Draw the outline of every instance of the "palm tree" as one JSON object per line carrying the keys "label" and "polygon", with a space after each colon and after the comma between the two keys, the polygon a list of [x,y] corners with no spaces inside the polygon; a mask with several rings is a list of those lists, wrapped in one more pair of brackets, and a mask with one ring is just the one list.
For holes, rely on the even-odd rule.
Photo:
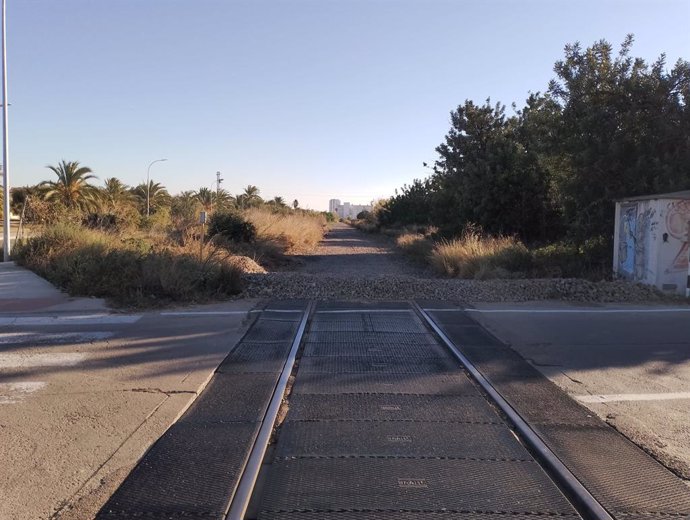
{"label": "palm tree", "polygon": [[235,196],[230,195],[225,189],[221,189],[216,192],[216,209],[229,209],[237,205]]}
{"label": "palm tree", "polygon": [[203,210],[210,213],[212,210],[215,203],[216,196],[215,192],[210,189],[206,187],[201,187],[196,193],[196,199],[199,201],[203,208]]}
{"label": "palm tree", "polygon": [[98,189],[94,186],[88,183],[89,180],[97,178],[92,174],[92,169],[80,165],[78,161],[69,161],[62,160],[58,166],[46,166],[58,176],[57,181],[45,181],[40,185],[44,190],[44,196],[47,201],[52,202],[58,202],[63,204],[70,209],[75,209],[86,210],[91,208],[95,205],[98,193]]}
{"label": "palm tree", "polygon": [[244,208],[247,208],[260,205],[263,201],[259,195],[260,191],[257,186],[249,185],[244,189],[244,191],[242,194],[237,196],[238,204],[239,205]]}
{"label": "palm tree", "polygon": [[146,211],[147,192],[148,194],[149,206],[151,211],[153,212],[162,207],[169,205],[171,198],[165,187],[159,183],[151,181],[150,179],[147,190],[147,183],[141,183],[132,190],[133,194],[137,197],[143,215]]}
{"label": "palm tree", "polygon": [[272,204],[278,207],[286,207],[286,204],[284,198],[279,196],[277,196],[272,199]]}
{"label": "palm tree", "polygon": [[133,202],[135,198],[130,188],[115,177],[112,177],[104,180],[105,187],[101,189],[101,194],[103,201],[111,210],[121,205]]}
{"label": "palm tree", "polygon": [[180,244],[184,246],[191,237],[198,223],[198,214],[201,208],[201,204],[195,192],[191,191],[185,191],[171,198],[171,220]]}

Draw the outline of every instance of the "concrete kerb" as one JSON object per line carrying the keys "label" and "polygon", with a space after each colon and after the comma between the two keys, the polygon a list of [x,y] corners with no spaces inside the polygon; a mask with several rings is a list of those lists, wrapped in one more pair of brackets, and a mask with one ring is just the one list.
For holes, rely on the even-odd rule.
{"label": "concrete kerb", "polygon": [[61,291],[49,282],[31,271],[17,265],[13,262],[2,262],[0,266],[0,313],[18,313],[56,311],[54,312],[105,311],[109,310],[104,300],[95,298],[74,298]]}

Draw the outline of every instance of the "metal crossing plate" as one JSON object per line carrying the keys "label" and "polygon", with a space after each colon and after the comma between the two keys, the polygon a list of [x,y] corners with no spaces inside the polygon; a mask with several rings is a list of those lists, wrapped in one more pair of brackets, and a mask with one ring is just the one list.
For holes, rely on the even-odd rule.
{"label": "metal crossing plate", "polygon": [[326,331],[317,331],[313,332],[309,332],[306,338],[306,342],[319,342],[338,343],[343,342],[350,343],[354,342],[359,343],[385,343],[393,345],[400,345],[398,344],[410,345],[437,344],[435,337],[429,333],[404,333],[398,332],[394,333],[374,332],[348,332]]}
{"label": "metal crossing plate", "polygon": [[290,410],[287,416],[288,421],[342,420],[383,421],[389,420],[398,421],[465,422],[501,422],[493,408],[481,397],[459,396],[399,395],[362,394],[352,395],[328,395],[296,394],[291,399]]}
{"label": "metal crossing plate", "polygon": [[242,342],[234,351],[229,354],[217,369],[217,373],[242,373],[279,372],[284,364],[292,344],[285,342],[259,343],[255,342]]}
{"label": "metal crossing plate", "polygon": [[268,511],[343,511],[427,511],[559,515],[576,513],[571,506],[535,462],[414,459],[336,458],[332,459],[295,459],[275,462],[270,470],[270,486],[266,488],[259,510]]}
{"label": "metal crossing plate", "polygon": [[465,395],[480,396],[478,390],[466,375],[462,372],[441,374],[379,374],[375,373],[357,374],[301,374],[297,377],[293,390],[293,394],[345,394],[358,393],[381,394],[410,394],[433,395]]}
{"label": "metal crossing plate", "polygon": [[297,321],[264,320],[260,318],[254,324],[243,339],[243,341],[262,342],[281,341],[291,343],[296,333],[298,325]]}
{"label": "metal crossing plate", "polygon": [[468,345],[487,346],[503,346],[503,343],[481,327],[475,324],[473,325],[443,325],[443,329],[446,334],[452,338],[454,344],[459,347],[463,347]]}
{"label": "metal crossing plate", "polygon": [[325,301],[319,302],[316,309],[316,313],[324,311],[331,311],[335,310],[339,311],[346,310],[362,311],[381,310],[393,310],[410,311],[410,305],[406,302],[395,301],[387,302],[372,302],[368,300],[364,301]]}
{"label": "metal crossing plate", "polygon": [[223,424],[174,424],[156,443],[97,515],[96,520],[142,518],[197,518],[222,519],[229,499],[229,492],[236,484],[239,474],[248,454],[248,448],[258,429],[258,423],[227,423]]}
{"label": "metal crossing plate", "polygon": [[315,356],[313,357],[304,357],[300,364],[300,371],[306,374],[311,373],[366,373],[370,372],[379,373],[413,374],[424,373],[441,373],[458,371],[462,369],[455,360],[449,357],[437,357],[419,358],[411,360],[407,358],[382,356]]}
{"label": "metal crossing plate", "polygon": [[[539,516],[530,514],[494,513],[490,514],[446,511],[425,511],[417,510],[408,512],[394,511],[350,510],[346,511],[261,511],[258,516],[259,520],[541,520],[561,518],[567,520],[581,518],[577,514]],[[638,518],[628,517],[624,520],[651,520],[648,518]]]}
{"label": "metal crossing plate", "polygon": [[503,459],[533,460],[531,456],[504,424],[483,424],[449,423],[441,427],[436,423],[390,421],[386,422],[340,422],[335,429],[331,423],[317,422],[287,422],[281,429],[276,454],[278,458],[361,456],[444,458]]}
{"label": "metal crossing plate", "polygon": [[[378,343],[360,343],[356,342],[324,343],[318,343],[313,342],[305,344],[303,356],[343,356],[347,355],[356,356],[386,356],[406,358],[433,357],[451,357],[447,350],[439,345],[425,344],[419,345],[397,344],[392,344],[384,342]],[[407,361],[414,362],[412,359]]]}
{"label": "metal crossing plate", "polygon": [[[476,326],[477,322],[471,318],[470,314],[463,312],[459,307],[453,307],[442,311],[427,311],[429,315],[431,315],[436,323],[443,326],[444,328],[449,325],[459,325]],[[425,305],[420,303],[423,309],[437,309],[445,307],[440,302],[432,303],[430,302]]]}
{"label": "metal crossing plate", "polygon": [[366,332],[364,331],[383,332],[412,333],[425,333],[426,329],[420,320],[411,312],[397,313],[393,315],[389,313],[381,314],[355,314],[317,315],[311,325],[310,331],[337,331],[341,332],[352,331]]}
{"label": "metal crossing plate", "polygon": [[241,422],[252,422],[261,420],[278,378],[277,374],[215,374],[202,393],[193,403],[179,421],[180,423]]}
{"label": "metal crossing plate", "polygon": [[607,509],[626,519],[636,515],[648,517],[690,517],[690,490],[683,482],[640,449],[614,430],[604,425],[596,427],[565,425],[541,425],[538,430],[552,448],[575,475]]}

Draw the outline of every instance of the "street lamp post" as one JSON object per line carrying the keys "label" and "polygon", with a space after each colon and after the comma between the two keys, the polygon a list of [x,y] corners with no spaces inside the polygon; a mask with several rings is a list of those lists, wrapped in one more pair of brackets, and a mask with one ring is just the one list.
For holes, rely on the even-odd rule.
{"label": "street lamp post", "polygon": [[9,170],[8,147],[8,111],[7,82],[6,45],[6,0],[2,0],[2,18],[1,22],[2,28],[2,73],[3,119],[2,123],[3,129],[3,153],[2,157],[3,169],[3,258],[5,262],[10,261],[10,189]]}
{"label": "street lamp post", "polygon": [[150,172],[151,166],[157,162],[163,162],[168,160],[164,158],[162,159],[154,160],[148,165],[147,172],[146,195],[146,213],[147,219],[150,215]]}

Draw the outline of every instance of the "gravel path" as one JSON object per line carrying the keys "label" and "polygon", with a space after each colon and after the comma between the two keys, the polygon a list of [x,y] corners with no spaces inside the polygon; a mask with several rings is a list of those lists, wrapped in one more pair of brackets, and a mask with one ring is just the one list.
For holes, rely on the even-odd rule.
{"label": "gravel path", "polygon": [[372,300],[427,299],[466,302],[516,302],[546,300],[562,300],[593,303],[602,302],[620,303],[671,302],[670,298],[653,288],[621,281],[592,282],[578,279],[546,279],[470,280],[438,278],[429,271],[412,265],[400,252],[395,251],[387,237],[364,233],[344,224],[337,224],[312,254],[299,256],[301,266],[292,271],[245,275],[246,287],[241,297],[272,298],[290,298]]}
{"label": "gravel path", "polygon": [[364,233],[346,224],[338,223],[331,230],[315,250],[309,253],[297,257],[302,265],[297,269],[300,273],[312,275],[325,275],[339,278],[346,277],[407,276],[425,276],[425,270],[413,266],[398,252],[392,249],[391,240],[386,236]]}

